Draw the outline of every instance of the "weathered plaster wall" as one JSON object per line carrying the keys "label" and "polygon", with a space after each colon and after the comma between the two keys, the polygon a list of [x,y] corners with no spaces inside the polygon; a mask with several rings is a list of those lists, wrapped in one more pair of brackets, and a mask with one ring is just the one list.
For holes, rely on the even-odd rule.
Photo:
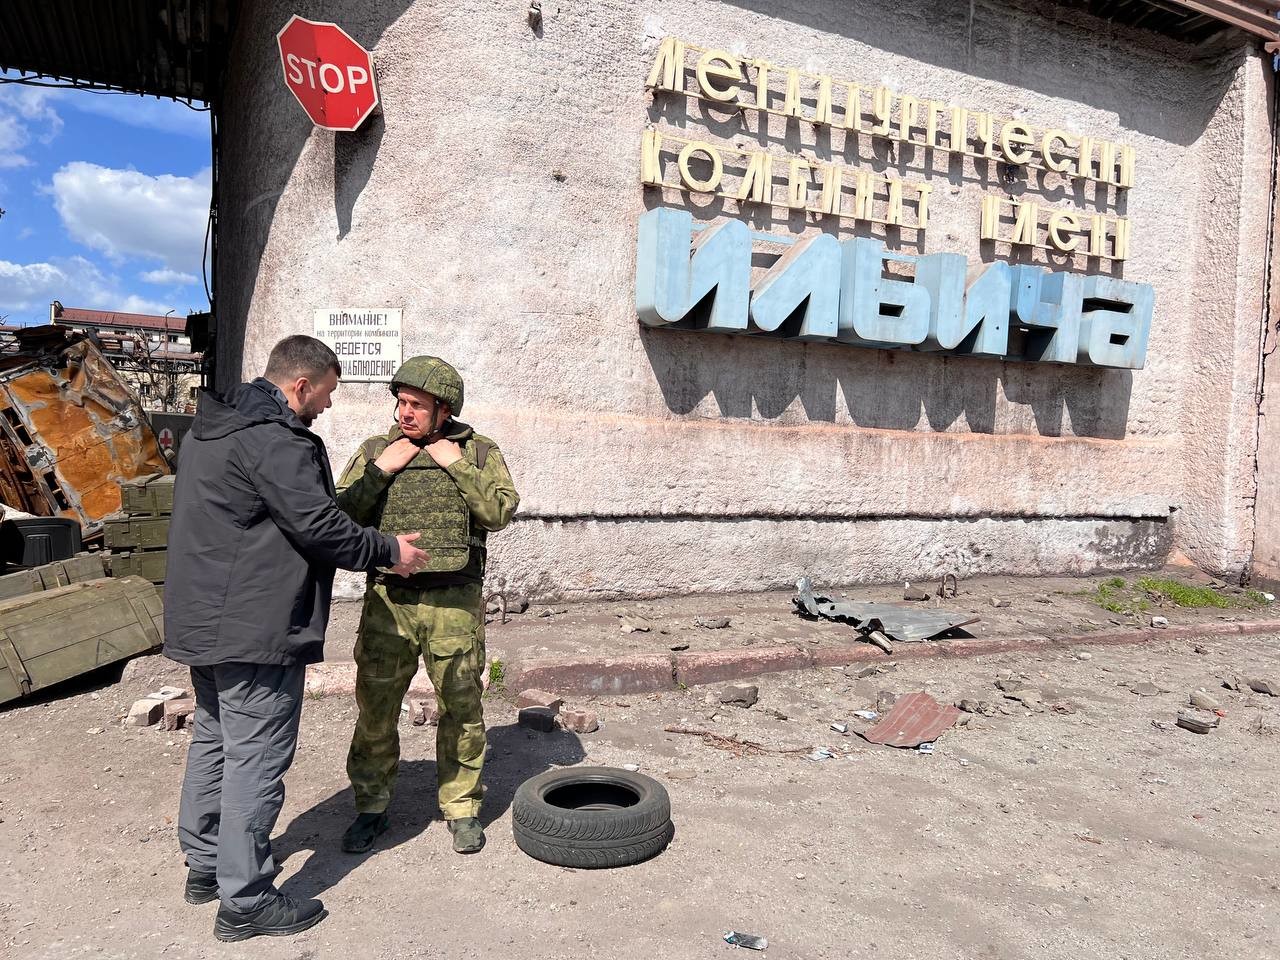
{"label": "weathered plaster wall", "polygon": [[[222,374],[256,374],[279,336],[310,330],[312,309],[333,306],[403,306],[406,350],[447,356],[468,378],[466,419],[502,444],[524,498],[520,521],[493,541],[494,574],[542,594],[652,593],[783,585],[805,571],[821,582],[867,581],[971,571],[1079,571],[1160,564],[1174,542],[1200,563],[1227,574],[1243,570],[1252,536],[1252,407],[1263,269],[1269,136],[1263,63],[1240,46],[1201,63],[1177,43],[1034,4],[926,2],[716,2],[546,4],[543,30],[531,31],[522,4],[261,0],[240,24],[223,121],[219,301]],[[1080,369],[639,329],[634,312],[635,222],[647,207],[684,200],[640,190],[639,141],[646,123],[706,130],[697,104],[653,99],[642,88],[656,40],[669,32],[685,39],[1130,143],[1138,149],[1136,185],[1109,206],[1133,218],[1133,253],[1121,274],[1155,285],[1156,313],[1145,371]],[[314,131],[282,84],[273,35],[292,13],[337,21],[376,54],[385,111],[353,135]],[[860,163],[935,184],[928,238],[908,252],[960,251],[976,262],[994,255],[977,241],[980,196],[1001,186],[995,168],[884,150],[866,142]],[[339,464],[392,414],[385,386],[346,384],[319,426]],[[826,148],[808,125],[770,130],[776,152]],[[1068,195],[1030,179],[1004,185],[1010,194],[1095,204],[1094,194]],[[821,229],[781,215],[751,218],[756,228],[789,233]],[[752,115],[747,129],[717,124],[716,140],[758,136]]]}

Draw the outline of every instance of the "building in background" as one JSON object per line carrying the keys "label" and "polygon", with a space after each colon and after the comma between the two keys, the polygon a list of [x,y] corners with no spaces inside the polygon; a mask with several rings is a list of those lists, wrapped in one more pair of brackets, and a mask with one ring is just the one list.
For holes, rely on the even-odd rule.
{"label": "building in background", "polygon": [[186,330],[187,318],[106,311],[64,306],[55,300],[50,307],[50,323],[85,333],[121,374],[123,378],[138,394],[145,410],[172,413],[193,413],[201,379],[202,354],[194,352]]}
{"label": "building in background", "polygon": [[[805,572],[824,584],[925,578],[948,573],[1075,573],[1159,566],[1178,552],[1223,577],[1280,577],[1280,423],[1263,388],[1275,357],[1276,89],[1272,61],[1280,24],[1262,1],[917,0],[889,5],[863,0],[689,0],[551,5],[317,0],[103,0],[89,20],[31,0],[0,6],[0,66],[212,103],[215,122],[213,243],[217,386],[260,372],[271,346],[286,333],[332,334],[351,370],[319,428],[337,462],[392,417],[382,368],[390,355],[441,354],[467,377],[467,420],[500,439],[525,500],[514,525],[491,545],[492,574],[531,594],[585,597],[784,587]],[[346,133],[318,128],[289,85],[367,88],[370,70],[286,55],[278,36],[294,15],[338,23],[371,56],[382,105]],[[984,336],[940,336],[944,326],[979,317]]]}

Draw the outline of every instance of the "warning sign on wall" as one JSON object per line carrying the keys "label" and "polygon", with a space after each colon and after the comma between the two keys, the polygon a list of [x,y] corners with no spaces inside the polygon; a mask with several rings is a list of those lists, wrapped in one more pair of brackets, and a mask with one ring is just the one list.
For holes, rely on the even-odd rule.
{"label": "warning sign on wall", "polygon": [[389,382],[401,362],[402,352],[401,329],[402,309],[331,308],[316,310],[314,316],[314,335],[332,348],[341,364],[343,380],[361,382]]}

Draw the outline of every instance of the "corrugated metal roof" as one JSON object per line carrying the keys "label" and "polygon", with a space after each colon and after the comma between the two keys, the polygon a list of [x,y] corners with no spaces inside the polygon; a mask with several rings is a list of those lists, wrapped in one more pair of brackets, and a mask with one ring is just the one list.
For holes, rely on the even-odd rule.
{"label": "corrugated metal roof", "polygon": [[215,101],[221,86],[234,19],[241,0],[4,0],[0,5],[0,68],[61,80],[105,86],[126,91],[190,101]]}
{"label": "corrugated metal roof", "polygon": [[55,323],[66,326],[88,326],[117,327],[129,329],[162,330],[176,333],[185,334],[186,324],[186,317],[150,315],[69,307],[55,307]]}

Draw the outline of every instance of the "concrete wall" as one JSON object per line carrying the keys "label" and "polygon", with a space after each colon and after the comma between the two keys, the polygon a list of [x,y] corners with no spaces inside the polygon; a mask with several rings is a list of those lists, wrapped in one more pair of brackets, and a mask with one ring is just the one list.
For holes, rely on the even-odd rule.
{"label": "concrete wall", "polygon": [[[1174,544],[1208,569],[1234,576],[1246,567],[1252,539],[1254,399],[1264,263],[1270,139],[1265,65],[1240,42],[1204,57],[1175,42],[1045,5],[983,2],[596,2],[545,6],[542,30],[529,29],[524,4],[263,0],[247,9],[237,35],[223,119],[218,298],[221,374],[256,374],[279,336],[309,330],[315,307],[403,306],[406,350],[447,356],[468,378],[467,420],[502,444],[524,499],[519,521],[493,540],[493,574],[542,595],[642,594],[780,586],[808,572],[820,583],[926,578],[944,572],[1099,571],[1160,564]],[[639,187],[639,143],[646,123],[706,130],[698,105],[653,99],[642,88],[657,40],[665,34],[773,60],[1129,143],[1138,149],[1136,184],[1110,208],[1133,218],[1133,255],[1117,272],[1155,286],[1156,309],[1146,370],[1130,373],[640,329],[634,310],[635,222],[648,207],[684,202]],[[315,131],[282,84],[273,35],[292,13],[337,21],[376,55],[385,111],[352,135]],[[994,255],[976,239],[980,197],[1001,187],[995,167],[889,153],[868,147],[866,165],[935,184],[931,224],[916,252],[959,251],[976,262]],[[393,408],[384,385],[345,384],[319,427],[340,463],[367,434],[387,428]],[[755,228],[797,234],[822,228],[781,214],[752,218]],[[790,151],[823,147],[804,125],[770,132]],[[1033,178],[1005,185],[1010,196],[1065,200]],[[736,133],[718,125],[713,140],[731,142]]]}

